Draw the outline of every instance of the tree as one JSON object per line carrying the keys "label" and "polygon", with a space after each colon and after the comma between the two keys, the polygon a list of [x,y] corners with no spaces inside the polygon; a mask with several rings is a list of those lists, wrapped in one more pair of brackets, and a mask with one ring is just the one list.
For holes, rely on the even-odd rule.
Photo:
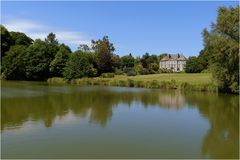
{"label": "tree", "polygon": [[213,71],[213,76],[216,80],[218,84],[220,91],[228,92],[239,93],[239,6],[235,7],[230,7],[228,8],[224,7],[220,7],[218,11],[217,23],[212,25],[210,31],[204,30],[203,34],[204,40],[204,50],[206,50],[210,55],[211,53],[210,64]]}
{"label": "tree", "polygon": [[150,57],[149,53],[145,53],[142,57],[140,61],[143,67],[144,68],[148,68],[148,58]]}
{"label": "tree", "polygon": [[64,68],[69,57],[71,52],[71,49],[67,46],[63,44],[61,44],[59,48],[59,50],[56,54],[54,59],[53,60],[50,64],[50,71],[52,76],[58,76],[62,77],[63,75],[63,68]]}
{"label": "tree", "polygon": [[189,57],[186,63],[185,71],[188,73],[198,73],[202,71],[202,68],[197,57],[193,56],[191,57]]}
{"label": "tree", "polygon": [[202,49],[204,50],[201,50],[199,55],[198,58],[199,63],[202,67],[202,70],[208,69],[210,67],[210,63],[211,55],[206,49]]}
{"label": "tree", "polygon": [[10,47],[13,43],[12,37],[11,36],[7,29],[2,25],[0,25],[1,33],[1,59],[9,49]]}
{"label": "tree", "polygon": [[89,52],[90,50],[89,46],[85,44],[80,44],[78,48],[80,51],[85,52]]}
{"label": "tree", "polygon": [[69,59],[66,64],[66,67],[64,68],[63,75],[65,79],[70,80],[78,78],[87,77],[87,76],[91,77],[96,75],[97,74],[97,70],[94,68],[92,64],[90,64],[89,54],[84,52],[78,51],[74,52],[76,53],[71,54],[70,58]]}
{"label": "tree", "polygon": [[9,80],[22,80],[26,78],[25,73],[25,69],[24,56],[26,52],[27,47],[22,45],[15,45],[14,47],[13,45],[7,53],[6,56],[3,57],[2,64],[2,69],[3,73],[2,74],[2,78]]}
{"label": "tree", "polygon": [[56,35],[52,32],[48,34],[47,38],[45,38],[45,41],[50,44],[53,44],[58,45],[58,40],[56,39]]}
{"label": "tree", "polygon": [[127,68],[131,68],[134,67],[135,60],[133,56],[131,54],[130,52],[130,54],[125,56],[121,57],[121,60],[120,58],[122,68],[127,67]]}
{"label": "tree", "polygon": [[49,44],[46,42],[39,39],[38,39],[32,44],[34,45],[29,46],[27,49],[25,57],[26,61],[26,76],[28,80],[46,80],[49,76],[50,75],[49,70],[49,66],[54,57],[53,53],[51,52],[51,48]]}
{"label": "tree", "polygon": [[116,71],[116,70],[121,68],[121,64],[119,55],[113,54],[112,58],[113,66],[114,70]]}
{"label": "tree", "polygon": [[19,32],[10,32],[10,34],[12,38],[14,45],[23,45],[28,46],[32,44],[33,42],[33,41],[30,37],[26,36],[26,34]]}
{"label": "tree", "polygon": [[163,53],[159,55],[159,60],[160,60],[169,54],[165,53]]}
{"label": "tree", "polygon": [[109,37],[105,36],[103,38],[96,41],[92,40],[92,47],[95,52],[96,55],[97,67],[99,73],[112,72],[114,71],[113,63],[112,59],[113,53],[115,49],[112,43],[110,43],[108,38]]}
{"label": "tree", "polygon": [[149,66],[149,70],[150,74],[154,74],[158,72],[157,71],[159,70],[159,65],[155,63],[150,63]]}

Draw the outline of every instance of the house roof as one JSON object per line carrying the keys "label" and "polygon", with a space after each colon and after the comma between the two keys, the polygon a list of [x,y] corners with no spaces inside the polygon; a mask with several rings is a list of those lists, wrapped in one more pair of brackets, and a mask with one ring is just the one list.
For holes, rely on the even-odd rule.
{"label": "house roof", "polygon": [[182,54],[169,54],[167,55],[161,59],[161,61],[174,60],[187,60],[185,56]]}

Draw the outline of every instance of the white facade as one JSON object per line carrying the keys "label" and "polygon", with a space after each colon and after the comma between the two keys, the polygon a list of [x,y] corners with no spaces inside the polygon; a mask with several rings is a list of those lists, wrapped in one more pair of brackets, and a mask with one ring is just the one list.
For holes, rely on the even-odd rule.
{"label": "white facade", "polygon": [[161,68],[163,68],[171,70],[175,72],[179,72],[184,70],[186,63],[186,58],[181,54],[169,54],[160,61],[159,66]]}

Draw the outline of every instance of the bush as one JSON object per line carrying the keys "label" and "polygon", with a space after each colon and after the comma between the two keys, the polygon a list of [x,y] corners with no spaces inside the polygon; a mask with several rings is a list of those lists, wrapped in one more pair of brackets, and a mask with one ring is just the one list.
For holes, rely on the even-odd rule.
{"label": "bush", "polygon": [[119,82],[119,86],[123,87],[127,87],[128,85],[127,81],[125,80],[120,80]]}
{"label": "bush", "polygon": [[128,87],[134,87],[134,80],[130,79],[128,79]]}
{"label": "bush", "polygon": [[164,68],[160,68],[158,71],[158,73],[173,73],[173,71],[169,69]]}
{"label": "bush", "polygon": [[102,72],[101,77],[106,78],[114,78],[115,74],[114,76],[114,73],[103,73]]}
{"label": "bush", "polygon": [[149,88],[160,88],[159,82],[156,80],[152,80],[149,85]]}
{"label": "bush", "polygon": [[122,70],[128,75],[126,76],[136,76],[137,74],[134,68],[126,67]]}
{"label": "bush", "polygon": [[124,75],[124,72],[120,69],[116,69],[115,71],[115,75]]}
{"label": "bush", "polygon": [[58,77],[51,77],[53,78],[49,78],[47,81],[48,84],[66,84],[67,82],[64,78]]}
{"label": "bush", "polygon": [[136,76],[138,74],[134,71],[136,70],[132,70],[128,72],[127,71],[127,76]]}
{"label": "bush", "polygon": [[136,81],[134,86],[136,87],[143,88],[145,86],[143,81]]}
{"label": "bush", "polygon": [[149,74],[149,70],[146,68],[141,68],[143,69],[139,70],[139,74],[144,75],[145,75]]}

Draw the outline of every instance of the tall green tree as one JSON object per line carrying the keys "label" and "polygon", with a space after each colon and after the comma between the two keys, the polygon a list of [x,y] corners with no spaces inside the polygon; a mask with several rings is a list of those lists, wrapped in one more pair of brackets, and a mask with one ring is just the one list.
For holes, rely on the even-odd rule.
{"label": "tall green tree", "polygon": [[55,34],[52,32],[50,32],[45,39],[46,42],[50,44],[53,44],[58,45],[58,40],[56,38],[56,34]]}
{"label": "tall green tree", "polygon": [[13,41],[11,36],[7,29],[2,25],[0,25],[1,33],[0,32],[1,36],[1,58],[3,57],[10,48],[11,45],[13,45]]}
{"label": "tall green tree", "polygon": [[112,72],[114,71],[113,61],[112,59],[113,53],[115,49],[112,43],[109,41],[108,36],[104,36],[103,38],[96,41],[92,40],[92,49],[95,51],[97,64],[97,68],[99,73]]}
{"label": "tall green tree", "polygon": [[189,57],[186,63],[185,70],[186,73],[200,73],[203,69],[201,68],[203,68],[201,64],[199,63],[199,59],[195,56],[191,56],[193,57]]}
{"label": "tall green tree", "polygon": [[28,46],[32,44],[33,42],[33,40],[25,34],[20,32],[10,32],[10,34],[12,38],[14,45],[23,45]]}
{"label": "tall green tree", "polygon": [[90,47],[86,44],[80,44],[78,48],[78,50],[82,51],[83,52],[90,52]]}
{"label": "tall green tree", "polygon": [[50,73],[49,72],[49,68],[50,64],[54,57],[53,53],[51,52],[51,48],[49,44],[46,42],[39,39],[38,39],[32,44],[34,45],[29,46],[27,49],[25,57],[26,61],[26,75],[27,79],[32,80],[45,80],[49,77]]}
{"label": "tall green tree", "polygon": [[84,52],[80,51],[76,51],[75,53],[72,53],[68,61],[67,60],[66,66],[64,69],[63,74],[64,78],[68,80],[85,77],[91,77],[96,75],[97,73],[97,71],[90,62],[90,60],[89,53]]}
{"label": "tall green tree", "polygon": [[1,68],[3,72],[2,74],[2,78],[9,80],[21,80],[26,79],[25,72],[25,56],[27,48],[26,46],[22,45],[14,45],[16,46],[12,46],[5,56],[3,58],[1,66],[3,68]]}
{"label": "tall green tree", "polygon": [[54,59],[53,60],[50,64],[50,68],[51,76],[53,76],[62,77],[63,75],[63,69],[66,65],[66,63],[70,55],[71,51],[71,49],[67,46],[63,44],[61,44],[59,48],[59,50],[56,54]]}
{"label": "tall green tree", "polygon": [[213,75],[217,82],[221,91],[239,93],[239,6],[234,7],[230,7],[228,8],[224,7],[220,7],[218,10],[217,24],[213,24],[210,31],[204,30],[203,34],[204,40],[204,49],[211,55],[210,64],[213,71]]}
{"label": "tall green tree", "polygon": [[121,57],[121,60],[120,58],[122,68],[127,67],[127,68],[131,68],[134,67],[135,60],[131,53],[130,54],[125,56]]}

